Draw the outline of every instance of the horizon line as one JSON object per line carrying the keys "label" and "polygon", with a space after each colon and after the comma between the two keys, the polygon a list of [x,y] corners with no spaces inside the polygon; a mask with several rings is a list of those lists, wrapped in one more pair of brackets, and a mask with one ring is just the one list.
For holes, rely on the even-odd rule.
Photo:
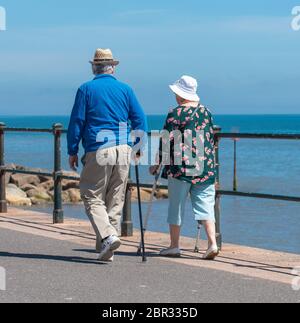
{"label": "horizon line", "polygon": [[[218,114],[220,113],[213,113],[213,116],[300,116],[300,113],[247,113],[243,114],[235,113],[227,113],[229,114],[224,113]],[[11,117],[11,118],[15,117],[16,118],[21,117],[19,118],[28,117],[70,117],[70,115],[68,114],[62,114],[64,115],[57,114],[49,115],[31,114],[25,115],[27,114],[10,115],[2,114],[4,115],[0,115],[0,118],[6,118]],[[154,113],[149,114],[145,113],[147,117],[156,116],[166,116],[167,114],[168,113],[162,114],[152,114]]]}

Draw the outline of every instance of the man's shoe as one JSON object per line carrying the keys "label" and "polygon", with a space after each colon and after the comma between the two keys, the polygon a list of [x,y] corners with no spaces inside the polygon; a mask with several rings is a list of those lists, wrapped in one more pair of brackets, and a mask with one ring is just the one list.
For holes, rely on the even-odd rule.
{"label": "man's shoe", "polygon": [[178,248],[167,248],[169,249],[164,249],[160,251],[160,256],[167,257],[180,257],[181,255],[181,250]]}
{"label": "man's shoe", "polygon": [[219,250],[217,246],[211,246],[204,255],[203,258],[205,260],[214,260],[219,254]]}
{"label": "man's shoe", "polygon": [[107,254],[102,257],[101,261],[106,262],[113,262],[114,258],[114,252],[112,251],[108,251]]}
{"label": "man's shoe", "polygon": [[102,245],[102,249],[99,255],[98,260],[101,261],[108,261],[104,259],[110,259],[112,256],[113,251],[117,250],[121,245],[121,242],[119,238],[113,235],[111,235],[103,241]]}

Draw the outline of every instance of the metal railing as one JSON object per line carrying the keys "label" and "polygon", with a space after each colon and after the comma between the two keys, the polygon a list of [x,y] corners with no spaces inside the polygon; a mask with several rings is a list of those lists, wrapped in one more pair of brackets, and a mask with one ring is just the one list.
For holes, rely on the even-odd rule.
{"label": "metal railing", "polygon": [[[5,176],[6,173],[17,173],[27,175],[37,175],[52,178],[54,182],[54,197],[53,224],[63,223],[64,217],[62,195],[62,179],[79,181],[80,177],[70,176],[63,173],[61,159],[61,135],[66,132],[61,124],[54,124],[52,129],[11,128],[6,127],[5,123],[0,123],[0,213],[7,213],[6,189]],[[300,134],[260,134],[222,133],[220,127],[215,127],[216,170],[217,174],[216,179],[216,184],[217,190],[215,208],[217,239],[219,247],[222,247],[221,220],[221,196],[233,196],[268,199],[295,202],[300,202],[300,197],[255,193],[238,191],[237,172],[237,140],[244,139],[300,140]],[[10,168],[5,165],[5,151],[4,142],[5,132],[20,132],[43,133],[48,133],[53,135],[54,153],[53,172],[51,173],[26,170],[18,170]],[[233,190],[222,190],[220,186],[220,164],[219,149],[221,139],[233,139],[234,145],[234,167]],[[136,185],[129,179],[125,200],[125,204],[123,210],[123,217],[121,226],[122,236],[133,236],[132,207],[132,190]],[[142,184],[141,188],[152,188],[151,184]],[[169,189],[164,185],[159,185],[157,189]]]}
{"label": "metal railing", "polygon": [[219,190],[217,194],[232,196],[248,197],[265,199],[286,201],[295,202],[300,202],[300,196],[296,197],[297,196],[291,196],[268,194],[254,193],[244,192],[238,191],[237,170],[237,141],[241,139],[258,139],[281,140],[300,140],[300,134],[258,134],[236,133],[218,133],[217,136],[219,142],[221,138],[226,139],[233,139],[234,143],[234,172],[233,187],[233,191],[223,190]]}
{"label": "metal railing", "polygon": [[[8,128],[4,123],[0,123],[0,213],[6,213],[7,211],[6,191],[5,174],[7,173],[42,176],[52,178],[54,182],[54,198],[53,223],[56,224],[63,223],[64,219],[62,196],[62,179],[76,180],[80,181],[80,177],[69,176],[63,173],[61,159],[61,135],[66,132],[61,124],[54,124],[52,129],[42,129],[20,128]],[[4,136],[5,132],[34,133],[48,133],[53,135],[54,141],[54,153],[53,172],[41,172],[29,170],[18,170],[5,166],[5,162],[4,155],[5,157]]]}

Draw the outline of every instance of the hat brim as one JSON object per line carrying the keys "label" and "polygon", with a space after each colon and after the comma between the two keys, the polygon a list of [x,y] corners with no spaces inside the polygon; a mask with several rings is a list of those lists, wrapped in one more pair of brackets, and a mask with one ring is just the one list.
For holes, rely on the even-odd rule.
{"label": "hat brim", "polygon": [[186,100],[192,101],[194,102],[198,102],[200,101],[200,97],[196,94],[191,94],[184,91],[179,88],[175,85],[171,85],[169,86],[172,91],[173,92],[180,97]]}
{"label": "hat brim", "polygon": [[93,65],[108,66],[115,66],[119,65],[120,62],[118,61],[91,61],[89,62]]}

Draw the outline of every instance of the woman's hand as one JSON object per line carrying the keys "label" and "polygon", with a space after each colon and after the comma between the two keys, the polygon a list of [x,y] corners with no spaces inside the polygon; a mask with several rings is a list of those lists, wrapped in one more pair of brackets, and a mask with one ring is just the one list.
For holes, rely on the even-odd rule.
{"label": "woman's hand", "polygon": [[158,165],[154,165],[150,167],[149,170],[150,174],[154,176],[158,174],[158,171],[160,166]]}

